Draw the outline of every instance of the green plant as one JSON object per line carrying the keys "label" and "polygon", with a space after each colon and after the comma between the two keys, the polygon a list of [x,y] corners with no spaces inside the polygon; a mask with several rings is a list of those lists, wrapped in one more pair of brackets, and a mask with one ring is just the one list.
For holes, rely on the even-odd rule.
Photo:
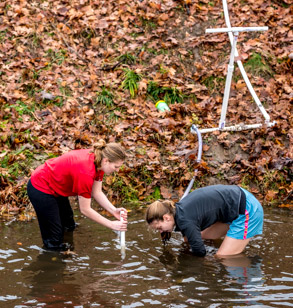
{"label": "green plant", "polygon": [[[134,175],[134,180],[138,178],[143,182],[143,186],[147,186],[151,184],[153,180],[153,176],[151,172],[148,170],[146,165],[142,165],[137,171],[137,175]],[[141,148],[138,148],[140,149],[136,151],[139,153],[141,153],[141,155],[146,155],[146,153],[145,149]]]}
{"label": "green plant", "polygon": [[53,51],[52,49],[48,49],[47,54],[47,55],[50,59],[51,63],[56,63],[57,65],[61,65],[65,60],[67,56],[67,54],[66,50],[62,49],[58,51]]}
{"label": "green plant", "polygon": [[160,188],[156,186],[154,189],[153,193],[145,197],[144,201],[147,202],[151,202],[155,201],[159,199],[162,199],[162,196],[160,192]]}
{"label": "green plant", "polygon": [[31,33],[28,37],[29,43],[29,44],[34,47],[38,47],[40,45],[41,39],[36,32]]}
{"label": "green plant", "polygon": [[142,18],[141,17],[141,22],[143,27],[147,30],[151,31],[157,28],[157,27],[156,23],[148,19]]}
{"label": "green plant", "polygon": [[[20,176],[24,173],[27,173],[28,169],[30,165],[33,160],[33,153],[30,151],[26,149],[22,148],[22,149],[12,152],[6,155],[0,160],[0,164],[1,168],[3,168],[7,170],[6,178],[13,179],[14,179]],[[26,158],[24,159],[19,157],[20,154]]]}
{"label": "green plant", "polygon": [[116,58],[116,60],[120,62],[121,63],[131,65],[131,64],[135,64],[136,62],[136,57],[133,55],[129,53],[124,53],[126,54],[123,54]]}
{"label": "green plant", "polygon": [[264,175],[262,180],[262,184],[266,190],[270,189],[271,190],[279,191],[280,183],[283,184],[280,186],[284,185],[285,181],[285,179],[284,177],[279,171],[275,170],[267,170]]}
{"label": "green plant", "polygon": [[24,84],[24,86],[23,87],[28,94],[30,98],[34,97],[36,92],[37,92],[37,88],[36,88],[34,83],[27,83],[29,84]]}
{"label": "green plant", "polygon": [[167,104],[182,103],[184,98],[184,96],[181,92],[180,90],[175,87],[160,87],[156,82],[150,81],[147,88],[147,93],[150,98],[155,102],[159,100],[164,100]]}
{"label": "green plant", "polygon": [[8,32],[4,31],[0,31],[0,43],[4,41],[6,36],[6,33]]}
{"label": "green plant", "polygon": [[131,37],[136,38],[141,35],[143,34],[136,32],[131,32],[130,35]]}
{"label": "green plant", "polygon": [[162,199],[162,194],[161,196],[160,188],[156,186],[154,189],[154,191],[152,195],[155,200]]}
{"label": "green plant", "polygon": [[119,108],[116,108],[108,111],[106,117],[105,115],[105,120],[104,120],[107,125],[110,125],[108,124],[115,122],[113,123],[117,123],[119,119],[122,119],[114,113],[116,112],[114,111],[119,111]]}
{"label": "green plant", "polygon": [[164,92],[163,88],[159,86],[156,82],[150,81],[148,84],[147,89],[147,93],[151,99],[155,102],[163,98],[164,94]]}
{"label": "green plant", "polygon": [[96,99],[96,103],[104,105],[108,107],[113,107],[114,103],[114,96],[109,90],[104,87],[103,87],[101,91],[98,94]]}
{"label": "green plant", "polygon": [[126,185],[123,186],[121,191],[122,195],[124,198],[126,202],[134,202],[139,200],[138,197],[138,191],[130,184]]}
{"label": "green plant", "polygon": [[[59,89],[62,95],[65,96],[71,96],[72,92],[71,88],[66,84],[64,84],[61,82],[59,82]],[[54,101],[56,98],[55,96]]]}
{"label": "green plant", "polygon": [[2,121],[1,119],[0,124],[0,129],[1,129],[5,130],[8,122],[10,122],[8,120]]}
{"label": "green plant", "polygon": [[144,147],[138,147],[140,146],[136,147],[136,152],[141,155],[145,155],[147,151],[146,150]]}
{"label": "green plant", "polygon": [[80,36],[83,38],[87,40],[91,40],[90,39],[96,36],[96,33],[94,29],[90,28],[86,28],[84,29],[80,32]]}
{"label": "green plant", "polygon": [[202,120],[198,118],[198,116],[194,113],[192,113],[192,123],[196,125],[198,125],[202,124]]}
{"label": "green plant", "polygon": [[122,86],[123,89],[128,89],[132,98],[134,98],[138,90],[138,83],[142,78],[142,76],[134,71],[133,71],[129,69],[124,69],[124,76],[123,74],[124,79],[121,86]]}
{"label": "green plant", "polygon": [[155,102],[159,100],[163,100],[168,104],[174,104],[175,102],[180,103],[182,103],[184,99],[184,95],[182,94],[180,90],[175,87],[160,87],[157,83],[150,81],[147,88],[147,93],[150,98]]}
{"label": "green plant", "polygon": [[118,175],[117,175],[115,179],[115,181],[113,181],[112,187],[114,191],[118,191],[122,198],[124,203],[135,202],[139,200],[138,197],[138,191],[134,188],[132,183],[128,183],[126,186],[122,177]]}
{"label": "green plant", "polygon": [[213,90],[217,90],[223,88],[224,86],[225,79],[222,77],[217,77],[213,75],[208,77],[204,79],[203,79],[202,83],[206,86],[209,91],[212,92]]}
{"label": "green plant", "polygon": [[14,105],[10,105],[10,106],[11,109],[15,109],[20,117],[19,120],[23,120],[22,119],[21,115],[22,117],[24,114],[31,115],[35,110],[35,103],[27,104],[19,100],[17,100]]}
{"label": "green plant", "polygon": [[161,64],[160,66],[160,70],[159,70],[161,74],[167,74],[169,72],[168,68],[167,68],[163,65]]}
{"label": "green plant", "polygon": [[248,190],[249,190],[249,185],[251,182],[251,176],[248,174],[244,174],[244,175],[241,180],[240,186],[245,189]]}
{"label": "green plant", "polygon": [[258,76],[267,74],[271,76],[273,75],[272,71],[268,64],[266,62],[262,57],[261,55],[257,53],[253,53],[252,55],[244,64],[245,69],[249,72],[253,74]]}
{"label": "green plant", "polygon": [[165,91],[164,100],[167,104],[173,104],[177,102],[178,103],[182,103],[184,98],[180,90],[175,87],[171,87],[173,88],[164,88]]}

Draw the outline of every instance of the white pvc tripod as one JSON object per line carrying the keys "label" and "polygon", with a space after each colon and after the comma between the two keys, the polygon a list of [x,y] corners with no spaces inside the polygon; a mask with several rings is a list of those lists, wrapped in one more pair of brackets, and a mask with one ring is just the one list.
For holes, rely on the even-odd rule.
{"label": "white pvc tripod", "polygon": [[222,131],[236,131],[248,129],[259,128],[263,126],[270,127],[275,125],[275,121],[271,122],[270,117],[264,108],[256,94],[249,80],[242,64],[241,59],[236,61],[245,82],[255,102],[265,119],[265,123],[259,123],[248,125],[236,125],[228,127],[225,127],[226,115],[228,106],[228,102],[230,93],[231,82],[234,69],[234,61],[235,57],[238,57],[238,52],[236,47],[238,38],[239,32],[256,31],[264,31],[268,30],[268,27],[231,27],[228,10],[227,4],[226,0],[222,0],[226,25],[227,25],[227,28],[210,29],[206,29],[206,33],[228,33],[231,45],[232,46],[231,51],[226,80],[220,121],[219,123],[219,127],[215,128],[200,129],[200,132],[203,133],[215,131],[219,130]]}

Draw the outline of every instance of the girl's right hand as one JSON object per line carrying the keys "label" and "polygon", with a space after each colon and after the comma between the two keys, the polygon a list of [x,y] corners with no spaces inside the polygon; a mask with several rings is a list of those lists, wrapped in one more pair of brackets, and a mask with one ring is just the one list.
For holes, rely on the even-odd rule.
{"label": "girl's right hand", "polygon": [[111,228],[112,230],[119,231],[127,231],[127,221],[123,221],[115,220],[116,221],[112,221]]}

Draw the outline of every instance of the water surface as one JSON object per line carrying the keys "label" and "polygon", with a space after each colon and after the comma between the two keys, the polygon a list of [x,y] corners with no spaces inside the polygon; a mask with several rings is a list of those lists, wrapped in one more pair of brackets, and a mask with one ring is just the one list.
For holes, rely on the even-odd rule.
{"label": "water surface", "polygon": [[182,243],[182,237],[178,232],[167,246],[163,246],[158,234],[147,229],[142,212],[132,212],[129,216],[129,226],[126,235],[126,257],[121,259],[119,242],[115,233],[77,214],[76,219],[80,225],[74,234],[75,255],[69,256],[43,251],[37,221],[26,223],[14,222],[8,225],[1,223],[0,254],[0,307],[52,307],[56,308],[73,307],[183,307],[293,307],[292,216],[290,212],[282,212],[266,208],[265,215],[264,234],[253,239],[243,255],[223,260],[214,259],[213,255],[221,241],[207,242],[208,257],[200,258],[190,255]]}

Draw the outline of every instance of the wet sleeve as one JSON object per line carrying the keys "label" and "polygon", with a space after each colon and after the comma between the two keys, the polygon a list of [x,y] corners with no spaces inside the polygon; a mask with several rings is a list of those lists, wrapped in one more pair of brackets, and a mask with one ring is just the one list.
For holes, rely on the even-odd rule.
{"label": "wet sleeve", "polygon": [[194,255],[202,257],[206,255],[206,250],[201,236],[201,232],[199,227],[194,224],[194,220],[186,225],[183,231],[188,240],[188,242],[192,250],[192,252]]}

